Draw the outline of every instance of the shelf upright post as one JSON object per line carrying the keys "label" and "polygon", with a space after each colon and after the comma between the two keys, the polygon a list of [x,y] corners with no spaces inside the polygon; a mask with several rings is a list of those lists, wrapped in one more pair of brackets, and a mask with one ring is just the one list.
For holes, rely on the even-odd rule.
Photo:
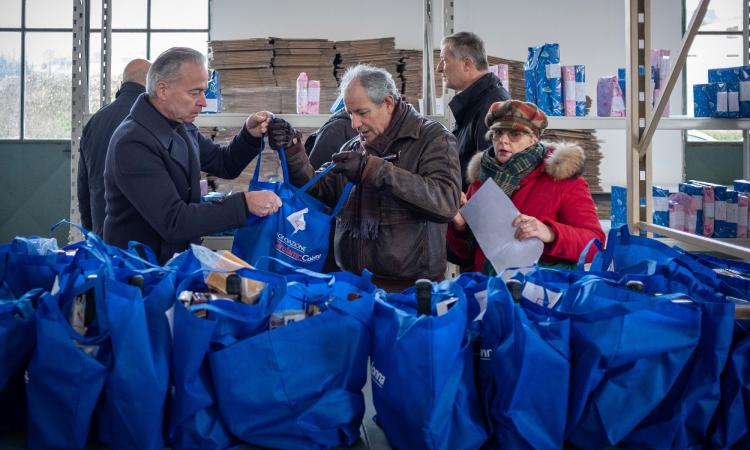
{"label": "shelf upright post", "polygon": [[423,56],[422,79],[422,87],[423,109],[422,114],[431,116],[435,114],[434,102],[435,96],[434,76],[433,33],[433,19],[432,0],[423,0]]}
{"label": "shelf upright post", "polygon": [[[650,145],[646,145],[642,152],[640,144],[645,128],[645,117],[651,107],[650,76],[647,76],[647,63],[650,58],[650,25],[648,19],[650,11],[650,0],[629,0],[626,15],[627,31],[626,42],[626,56],[628,63],[628,69],[626,75],[626,84],[628,88],[626,110],[627,114],[626,127],[626,174],[628,188],[627,193],[627,221],[631,232],[637,232],[639,222],[649,221],[652,214],[651,177],[651,164]],[[641,199],[647,200],[645,210],[640,207]]]}
{"label": "shelf upright post", "polygon": [[[750,0],[743,0],[743,65],[750,65]],[[750,143],[748,130],[744,129],[742,130],[743,142],[743,179],[750,179]]]}
{"label": "shelf upright post", "polygon": [[[70,222],[75,223],[80,223],[80,213],[78,209],[77,188],[77,176],[80,142],[84,125],[84,120],[88,110],[88,95],[87,46],[89,29],[87,25],[88,19],[88,0],[73,0],[72,53],[72,77],[71,140],[70,171],[71,180],[70,187]],[[82,236],[75,228],[71,227],[68,238],[71,243],[80,240]]]}
{"label": "shelf upright post", "polygon": [[[455,94],[454,90],[447,88],[445,80],[443,78],[442,91],[442,101],[444,117],[444,124],[448,130],[452,130],[455,126],[455,119],[449,106],[449,104]],[[455,32],[454,25],[454,0],[443,0],[443,36],[447,36],[452,34]]]}
{"label": "shelf upright post", "polygon": [[112,19],[112,0],[101,0],[102,4],[101,44],[100,98],[101,107],[108,105],[111,101],[111,57]]}

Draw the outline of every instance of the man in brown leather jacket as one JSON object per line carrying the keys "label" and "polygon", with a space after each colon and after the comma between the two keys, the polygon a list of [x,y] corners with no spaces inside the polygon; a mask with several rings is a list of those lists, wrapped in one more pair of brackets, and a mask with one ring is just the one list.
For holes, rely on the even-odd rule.
{"label": "man in brown leather jacket", "polygon": [[[461,190],[461,176],[455,137],[440,124],[421,115],[401,99],[391,75],[386,70],[366,65],[359,65],[348,70],[340,83],[345,105],[358,135],[347,143],[332,159],[336,167],[308,191],[330,205],[335,205],[347,182],[356,184],[336,222],[334,249],[338,267],[359,274],[365,269],[372,271],[375,285],[396,293],[409,287],[419,278],[442,279],[446,268],[446,250],[445,239],[447,224],[457,212]],[[300,186],[311,178],[314,172],[299,140],[299,134],[285,121],[275,118],[269,126],[269,141],[273,149],[286,148],[290,175],[293,184]]]}

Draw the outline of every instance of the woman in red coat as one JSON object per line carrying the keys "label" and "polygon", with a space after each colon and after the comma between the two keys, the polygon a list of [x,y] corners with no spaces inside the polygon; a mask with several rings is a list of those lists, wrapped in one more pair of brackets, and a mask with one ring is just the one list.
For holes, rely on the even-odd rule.
{"label": "woman in red coat", "polygon": [[[546,115],[533,104],[515,100],[492,103],[485,119],[492,146],[473,157],[467,170],[470,185],[467,191],[467,198],[471,197],[488,178],[492,178],[511,199],[521,214],[513,220],[517,239],[539,238],[545,245],[539,264],[547,266],[573,267],[589,241],[597,237],[603,243],[605,238],[588,185],[581,175],[585,160],[584,151],[577,145],[560,143],[546,146],[539,138],[547,125]],[[492,274],[492,268],[474,239],[459,211],[449,226],[447,240],[449,249],[460,257],[473,260],[473,270]],[[588,254],[588,261],[593,257],[593,251]]]}

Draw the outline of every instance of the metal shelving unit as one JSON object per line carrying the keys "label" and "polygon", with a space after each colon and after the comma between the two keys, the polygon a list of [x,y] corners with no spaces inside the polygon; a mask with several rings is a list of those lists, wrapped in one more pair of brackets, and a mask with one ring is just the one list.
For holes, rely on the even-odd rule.
{"label": "metal shelving unit", "polygon": [[[667,78],[667,82],[655,107],[651,108],[651,90],[647,84],[651,81],[638,70],[640,66],[645,67],[649,59],[647,53],[650,48],[650,26],[651,0],[629,0],[629,7],[626,15],[628,72],[626,82],[628,87],[626,128],[627,140],[627,171],[628,203],[627,220],[631,232],[656,233],[705,250],[717,252],[743,259],[750,259],[750,249],[737,245],[743,240],[721,241],[652,224],[653,199],[651,193],[651,141],[659,123],[669,124],[670,120],[661,117],[678,77],[684,66],[688,51],[707,11],[709,0],[701,0],[683,37],[681,45]],[[731,128],[750,129],[750,120],[682,119],[676,119],[676,124],[693,128],[702,123],[705,127]],[[646,208],[639,207],[641,199],[646,199]],[[631,74],[640,74],[634,78]]]}

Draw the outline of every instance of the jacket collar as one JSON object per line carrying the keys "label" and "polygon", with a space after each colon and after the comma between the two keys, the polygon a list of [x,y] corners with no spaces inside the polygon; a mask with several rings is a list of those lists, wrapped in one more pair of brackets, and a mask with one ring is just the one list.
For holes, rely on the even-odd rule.
{"label": "jacket collar", "polygon": [[128,97],[136,97],[146,91],[145,86],[135,82],[125,82],[120,86],[114,98],[118,98],[122,95]]}
{"label": "jacket collar", "polygon": [[[170,154],[182,167],[188,174],[190,165],[189,161],[192,144],[189,140],[185,142],[186,145],[173,145],[175,138],[179,136],[180,126],[185,130],[185,134],[194,133],[197,128],[194,124],[179,124],[175,127],[148,101],[148,94],[144,93],[138,97],[131,110],[130,115],[134,121],[138,123],[155,137],[160,144],[165,150],[170,150]],[[175,142],[180,144],[186,139],[180,139]]]}
{"label": "jacket collar", "polygon": [[500,84],[500,80],[492,73],[487,73],[478,79],[470,86],[466,89],[455,95],[449,104],[457,123],[463,122],[464,118],[473,112],[474,108],[486,95],[487,91]]}

